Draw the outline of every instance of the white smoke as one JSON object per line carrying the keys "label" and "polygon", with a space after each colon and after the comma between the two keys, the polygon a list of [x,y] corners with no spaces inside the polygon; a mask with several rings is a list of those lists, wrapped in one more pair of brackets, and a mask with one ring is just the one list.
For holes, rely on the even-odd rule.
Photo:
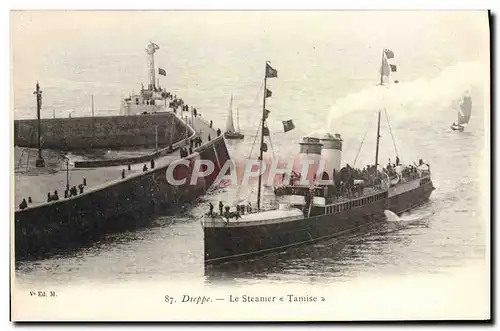
{"label": "white smoke", "polygon": [[397,84],[393,83],[390,87],[382,86],[374,86],[349,95],[337,101],[331,109],[328,116],[327,127],[329,131],[339,130],[339,124],[345,117],[357,114],[366,116],[384,108],[388,110],[397,110],[397,114],[405,116],[421,112],[424,106],[433,106],[429,110],[430,115],[437,110],[447,108],[449,111],[449,104],[474,88],[482,88],[487,84],[488,70],[483,66],[475,62],[463,62],[452,66],[444,68],[438,75],[430,79],[423,77],[409,82],[401,81]]}

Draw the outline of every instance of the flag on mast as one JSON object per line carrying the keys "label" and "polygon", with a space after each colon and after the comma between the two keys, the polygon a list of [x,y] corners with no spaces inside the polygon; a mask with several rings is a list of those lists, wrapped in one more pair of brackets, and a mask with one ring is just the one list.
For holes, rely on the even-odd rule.
{"label": "flag on mast", "polygon": [[164,69],[160,68],[157,70],[159,71],[159,75],[167,76],[166,75],[166,71]]}
{"label": "flag on mast", "polygon": [[277,78],[277,70],[273,68],[267,63],[266,64],[266,78]]}
{"label": "flag on mast", "polygon": [[264,119],[267,119],[270,113],[270,111],[266,109],[265,108]]}
{"label": "flag on mast", "polygon": [[295,126],[293,122],[293,120],[285,120],[287,121],[282,121],[284,129],[284,132],[287,132],[292,130],[296,127]]}
{"label": "flag on mast", "polygon": [[[391,73],[396,73],[397,71],[397,66],[394,62],[394,53],[392,50],[388,49],[384,49],[383,54],[382,62],[381,71],[382,76],[386,76],[387,77],[391,76]],[[394,83],[398,83],[399,81],[394,79]]]}
{"label": "flag on mast", "polygon": [[386,56],[387,59],[390,59],[394,58],[394,54],[393,51],[389,50],[390,49],[385,49],[384,52]]}
{"label": "flag on mast", "polygon": [[270,91],[270,90],[266,88],[266,96],[265,97],[267,98],[272,96],[272,91]]}

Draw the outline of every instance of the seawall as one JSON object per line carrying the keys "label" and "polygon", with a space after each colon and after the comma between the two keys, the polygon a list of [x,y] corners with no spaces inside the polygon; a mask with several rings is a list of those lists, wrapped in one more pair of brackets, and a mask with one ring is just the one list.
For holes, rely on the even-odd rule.
{"label": "seawall", "polygon": [[[154,148],[158,138],[158,146],[165,147],[189,136],[188,128],[174,114],[170,113],[155,113],[139,115],[94,117],[81,117],[46,119],[41,119],[42,147],[61,150],[85,150],[99,148],[119,149],[124,148]],[[14,145],[21,147],[38,148],[38,123],[36,119],[14,120]]]}
{"label": "seawall", "polygon": [[103,184],[99,189],[83,193],[74,197],[47,203],[15,212],[15,250],[16,260],[41,255],[69,247],[86,240],[110,231],[117,231],[131,226],[138,226],[148,222],[157,214],[172,211],[179,208],[183,202],[192,202],[210,189],[223,164],[230,158],[224,139],[220,136],[196,149],[193,153],[186,158],[191,166],[177,165],[174,171],[174,179],[187,178],[189,182],[195,159],[212,160],[216,166],[215,172],[209,176],[202,178],[194,185],[174,186],[166,181],[166,172],[168,165],[157,168],[107,184]]}

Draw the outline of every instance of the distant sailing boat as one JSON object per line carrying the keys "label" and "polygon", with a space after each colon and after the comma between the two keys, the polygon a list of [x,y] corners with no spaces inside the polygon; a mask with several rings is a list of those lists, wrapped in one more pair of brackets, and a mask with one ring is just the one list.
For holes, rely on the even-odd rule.
{"label": "distant sailing boat", "polygon": [[239,124],[239,113],[237,109],[237,116],[238,130],[235,130],[234,126],[233,117],[233,95],[231,95],[231,97],[229,107],[228,118],[226,124],[226,131],[223,136],[227,139],[243,139],[244,135],[239,132],[240,131]]}
{"label": "distant sailing boat", "polygon": [[471,117],[472,103],[471,97],[468,95],[464,95],[462,100],[459,103],[459,109],[457,115],[457,123],[454,122],[451,127],[454,131],[458,131],[463,132],[465,127],[469,122]]}

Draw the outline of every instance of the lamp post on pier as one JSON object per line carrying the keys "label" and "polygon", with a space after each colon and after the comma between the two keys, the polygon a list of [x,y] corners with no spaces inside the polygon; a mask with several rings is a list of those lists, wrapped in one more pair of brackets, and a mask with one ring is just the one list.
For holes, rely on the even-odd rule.
{"label": "lamp post on pier", "polygon": [[37,101],[37,110],[38,132],[38,155],[35,164],[36,168],[45,167],[45,162],[42,156],[41,145],[41,117],[40,112],[41,114],[42,98],[42,92],[39,85],[38,80],[36,85],[36,89],[37,90],[32,93],[36,95]]}
{"label": "lamp post on pier", "polygon": [[66,161],[66,189],[69,193],[69,186],[70,188],[69,181],[69,158],[67,157],[65,157]]}

